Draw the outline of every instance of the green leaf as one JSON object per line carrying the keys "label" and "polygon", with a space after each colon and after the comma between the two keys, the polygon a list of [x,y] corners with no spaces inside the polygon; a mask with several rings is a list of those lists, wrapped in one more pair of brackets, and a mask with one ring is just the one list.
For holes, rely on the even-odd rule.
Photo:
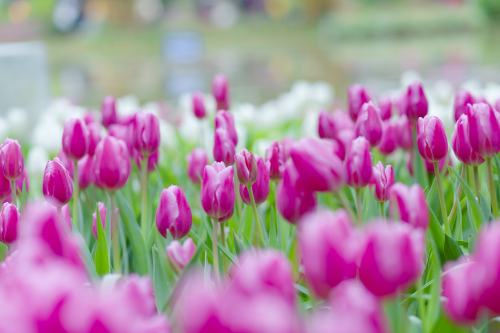
{"label": "green leaf", "polygon": [[476,230],[476,231],[480,229],[481,225],[485,219],[482,209],[480,207],[472,190],[465,180],[458,174],[454,168],[449,168],[449,169],[459,181],[467,200],[467,213],[469,218],[472,223],[472,225]]}
{"label": "green leaf", "polygon": [[467,333],[468,329],[464,327],[459,326],[455,324],[451,321],[449,319],[442,311],[437,321],[432,330],[432,333],[441,333],[445,332],[462,333]]}
{"label": "green leaf", "polygon": [[109,250],[106,239],[106,236],[102,225],[100,213],[97,208],[96,214],[97,220],[97,239],[96,246],[94,254],[94,260],[96,271],[99,276],[102,276],[110,272]]}
{"label": "green leaf", "polygon": [[455,240],[447,235],[445,235],[444,250],[444,256],[447,261],[452,261],[457,259],[464,254],[463,253],[463,252]]}

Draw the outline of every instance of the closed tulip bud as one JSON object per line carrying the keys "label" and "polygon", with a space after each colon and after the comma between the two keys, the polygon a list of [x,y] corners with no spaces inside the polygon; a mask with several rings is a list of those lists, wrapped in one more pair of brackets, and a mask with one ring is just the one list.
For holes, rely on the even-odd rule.
{"label": "closed tulip bud", "polygon": [[181,245],[181,242],[177,240],[172,241],[167,247],[166,250],[167,256],[172,265],[174,265],[177,269],[181,270],[185,268],[190,262],[194,255],[196,251],[196,246],[191,238],[187,237]]}
{"label": "closed tulip bud", "polygon": [[229,110],[229,88],[227,79],[223,74],[219,74],[214,77],[212,84],[212,93],[216,103],[216,110],[225,110],[225,111]]}
{"label": "closed tulip bud", "polygon": [[461,116],[462,115],[466,113],[468,106],[473,104],[475,103],[475,99],[473,95],[468,91],[464,90],[462,90],[455,95],[454,102],[454,117],[455,121],[459,121],[458,120]]}
{"label": "closed tulip bud", "polygon": [[396,122],[397,132],[397,138],[398,146],[403,149],[406,150],[410,150],[413,148],[412,137],[412,131],[411,124],[409,120],[406,116],[402,115]]}
{"label": "closed tulip bud", "polygon": [[469,126],[468,117],[463,113],[456,122],[455,129],[452,135],[452,147],[453,151],[458,159],[463,163],[469,165],[476,165],[480,164],[484,162],[484,160],[479,153],[472,148],[469,137]]}
{"label": "closed tulip bud", "polygon": [[[106,227],[107,210],[103,202],[98,202],[98,211],[101,225],[103,229],[104,231]],[[97,239],[98,237],[98,233],[97,216],[95,212],[92,215],[93,220],[92,221],[92,232],[93,236]]]}
{"label": "closed tulip bud", "polygon": [[341,210],[334,213],[326,210],[321,210],[305,215],[299,222],[298,236],[299,246],[302,262],[306,279],[314,292],[318,296],[324,298],[328,296],[331,290],[344,280],[350,279],[356,276],[357,239],[355,239],[354,231],[349,216],[345,211]]}
{"label": "closed tulip bud", "polygon": [[314,192],[302,190],[297,185],[299,174],[292,162],[288,162],[284,170],[282,178],[278,185],[276,198],[277,202],[277,208],[280,214],[289,222],[294,224],[305,214],[311,211],[316,207],[317,203]]}
{"label": "closed tulip bud", "polygon": [[204,168],[208,163],[208,158],[207,154],[204,149],[199,148],[195,148],[187,157],[188,171],[187,170],[188,176],[192,182],[196,184],[201,182],[202,177]]}
{"label": "closed tulip bud", "polygon": [[77,165],[78,169],[78,176],[79,188],[83,190],[89,187],[94,181],[95,174],[94,169],[94,156],[88,155],[79,160]]}
{"label": "closed tulip bud", "polygon": [[417,184],[410,186],[401,183],[397,183],[392,186],[390,193],[390,214],[393,219],[398,219],[416,228],[426,229],[429,223],[429,213],[424,190],[423,190],[421,186]]}
{"label": "closed tulip bud", "polygon": [[196,118],[201,119],[205,118],[207,113],[203,96],[201,93],[196,93],[192,95],[192,107],[193,113]]}
{"label": "closed tulip bud", "polygon": [[239,180],[241,184],[247,185],[251,185],[256,181],[257,177],[257,168],[256,159],[254,155],[250,152],[245,149],[235,155],[235,163],[237,175]]}
{"label": "closed tulip bud", "polygon": [[341,159],[336,154],[336,147],[330,140],[314,138],[306,138],[299,141],[292,146],[290,152],[290,156],[296,169],[300,170],[298,184],[302,190],[310,192],[320,192],[335,191],[341,187],[344,183],[344,170]]}
{"label": "closed tulip bud", "polygon": [[62,148],[65,154],[71,159],[76,160],[80,159],[87,154],[89,146],[89,134],[87,126],[83,120],[77,118],[73,118],[66,121],[64,125],[62,140]]}
{"label": "closed tulip bud", "polygon": [[145,156],[148,156],[159,149],[160,143],[160,131],[159,120],[157,116],[151,113],[147,112],[141,112],[136,114],[135,126],[135,133],[136,137],[135,144],[135,148]]}
{"label": "closed tulip bud", "polygon": [[372,102],[368,102],[363,105],[356,122],[356,132],[357,136],[361,136],[365,137],[372,146],[376,146],[380,141],[382,137],[382,122],[379,114],[380,112],[376,106]]}
{"label": "closed tulip bud", "polygon": [[359,261],[358,276],[367,289],[375,295],[379,297],[391,296],[406,288],[419,277],[422,272],[424,265],[424,253],[425,245],[423,231],[411,228],[410,226],[392,221],[377,220],[371,223],[365,231],[365,238]]}
{"label": "closed tulip bud", "polygon": [[238,137],[235,125],[234,118],[232,114],[228,112],[217,112],[216,116],[215,117],[215,130],[220,129],[224,129],[235,146],[238,144]]}
{"label": "closed tulip bud", "polygon": [[380,160],[373,168],[372,182],[374,186],[374,190],[375,196],[377,200],[382,202],[388,200],[391,188],[394,184],[394,171],[391,165],[384,166]]}
{"label": "closed tulip bud", "polygon": [[437,162],[447,156],[448,150],[448,143],[446,134],[443,123],[438,117],[432,116],[427,116],[424,118],[419,118],[417,125],[417,139],[418,149],[422,157],[428,161]]}
{"label": "closed tulip bud", "polygon": [[285,145],[281,142],[275,141],[271,145],[266,151],[266,160],[269,166],[269,174],[272,179],[280,179],[284,170],[285,164],[289,156]]}
{"label": "closed tulip bud", "polygon": [[189,233],[192,223],[192,216],[191,209],[184,193],[180,187],[172,185],[166,189],[162,190],[159,203],[156,212],[156,221],[157,229],[163,237],[167,237],[167,231],[170,232],[174,239],[178,239],[183,237]]}
{"label": "closed tulip bud", "polygon": [[6,178],[2,172],[0,172],[0,202],[3,202],[7,200],[10,200],[11,192],[11,182]]}
{"label": "closed tulip bud", "polygon": [[95,176],[96,185],[100,187],[111,191],[116,190],[124,186],[126,183],[130,174],[131,169],[130,158],[127,147],[124,142],[111,136],[108,136],[101,140],[96,148],[94,164]]}
{"label": "closed tulip bud", "polygon": [[102,122],[103,126],[107,128],[111,125],[116,124],[118,121],[118,116],[116,106],[116,102],[115,98],[111,96],[107,96],[103,101],[101,107],[101,112]]}
{"label": "closed tulip bud", "polygon": [[384,155],[389,155],[393,153],[398,147],[398,143],[399,139],[398,134],[398,128],[396,123],[389,120],[382,123],[382,137],[380,142],[378,146],[379,151]]}
{"label": "closed tulip bud", "polygon": [[234,176],[233,166],[229,166],[225,167],[223,163],[216,163],[205,166],[202,179],[201,196],[201,200],[202,206],[208,216],[221,222],[225,221],[231,217],[233,213],[235,201]]}
{"label": "closed tulip bud", "polygon": [[415,120],[421,117],[425,117],[428,112],[428,101],[423,88],[422,84],[419,82],[414,82],[408,86],[401,97],[401,108],[402,114],[406,115],[410,119]]}
{"label": "closed tulip bud", "polygon": [[234,163],[235,153],[235,146],[233,142],[230,138],[226,130],[221,128],[215,130],[214,137],[213,156],[215,161],[222,162],[227,165],[231,165]]}
{"label": "closed tulip bud", "polygon": [[366,89],[362,85],[356,84],[349,87],[348,92],[348,104],[349,114],[352,120],[356,121],[359,114],[363,105],[371,100],[370,96]]}
{"label": "closed tulip bud", "polygon": [[370,182],[372,178],[372,163],[369,142],[363,137],[358,137],[353,142],[350,150],[346,158],[346,162],[347,181],[349,185],[357,188],[367,186]]}
{"label": "closed tulip bud", "polygon": [[339,110],[332,113],[323,111],[319,113],[318,126],[318,134],[320,138],[331,139],[338,139],[339,132],[343,130],[351,130],[355,127],[353,122],[347,113]]}
{"label": "closed tulip bud", "polygon": [[391,97],[385,96],[387,97],[383,97],[379,100],[378,105],[380,112],[380,116],[382,120],[382,121],[386,121],[390,119],[392,115],[392,109],[393,105]]}
{"label": "closed tulip bud", "polygon": [[477,152],[482,158],[492,156],[500,152],[500,122],[498,117],[489,104],[483,103],[478,103],[473,105],[469,105],[467,113],[469,124],[469,139],[472,147],[475,152]]}
{"label": "closed tulip bud", "polygon": [[8,180],[12,181],[22,176],[24,168],[24,159],[22,154],[21,147],[17,140],[7,139],[0,145],[0,161],[2,169],[3,174]]}
{"label": "closed tulip bud", "polygon": [[43,193],[45,198],[49,201],[59,206],[62,206],[70,201],[73,193],[73,185],[72,180],[67,170],[57,157],[54,160],[48,161],[44,172],[43,181]]}
{"label": "closed tulip bud", "polygon": [[[269,193],[270,187],[270,177],[268,167],[263,159],[259,157],[257,157],[256,167],[257,171],[257,177],[255,182],[251,186],[254,197],[256,204],[260,204],[264,202],[267,198]],[[251,204],[250,196],[248,190],[247,186],[240,184],[239,191],[243,202],[247,204]]]}
{"label": "closed tulip bud", "polygon": [[94,155],[97,145],[101,139],[100,131],[99,126],[97,123],[89,123],[91,124],[87,124],[89,142],[88,143],[88,155]]}
{"label": "closed tulip bud", "polygon": [[0,241],[6,244],[10,244],[14,242],[17,238],[18,232],[19,216],[19,212],[17,208],[14,204],[8,203],[7,202],[3,204],[0,214]]}

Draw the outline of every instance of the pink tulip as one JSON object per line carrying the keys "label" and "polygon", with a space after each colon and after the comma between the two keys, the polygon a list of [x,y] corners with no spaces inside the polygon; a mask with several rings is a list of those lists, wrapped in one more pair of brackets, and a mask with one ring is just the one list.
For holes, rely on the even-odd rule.
{"label": "pink tulip", "polygon": [[380,116],[382,121],[386,121],[390,119],[392,115],[392,107],[393,105],[391,97],[386,96],[379,99],[378,106],[380,110]]}
{"label": "pink tulip", "polygon": [[103,126],[107,128],[111,125],[116,124],[118,121],[118,116],[116,106],[116,102],[115,98],[111,96],[107,96],[103,101],[101,108],[102,122]]}
{"label": "pink tulip", "polygon": [[205,118],[207,113],[204,101],[203,95],[200,93],[194,93],[192,96],[192,107],[193,113],[196,118],[201,119]]}
{"label": "pink tulip", "polygon": [[436,162],[446,157],[448,152],[448,143],[444,126],[441,120],[434,116],[425,116],[427,117],[418,119],[417,128],[417,139],[418,149],[422,157],[427,160],[432,162]]}
{"label": "pink tulip", "polygon": [[[149,173],[155,171],[158,165],[159,159],[160,150],[159,149],[155,151],[148,155],[147,162],[147,166],[146,166]],[[142,170],[144,157],[139,151],[135,150],[134,151],[133,158],[139,170]]]}
{"label": "pink tulip", "polygon": [[212,84],[212,93],[214,98],[216,102],[216,111],[222,110],[226,111],[229,110],[229,87],[227,79],[223,74],[219,74],[214,77]]}
{"label": "pink tulip", "polygon": [[77,118],[73,118],[66,121],[64,125],[62,140],[62,149],[69,158],[73,160],[78,160],[87,154],[89,146],[89,132],[87,126],[83,120]]}
{"label": "pink tulip", "polygon": [[409,120],[406,116],[402,115],[396,122],[397,132],[397,138],[398,146],[403,149],[406,150],[410,150],[413,148],[412,129],[411,124]]}
{"label": "pink tulip", "polygon": [[379,161],[373,168],[372,182],[374,186],[374,190],[375,196],[377,200],[382,202],[388,200],[391,189],[394,184],[394,171],[392,165],[388,165],[384,167],[384,165]]}
{"label": "pink tulip", "polygon": [[4,176],[11,181],[15,180],[22,176],[24,168],[24,161],[22,153],[21,148],[17,140],[7,139],[0,145],[0,160],[2,171]]}
{"label": "pink tulip", "polygon": [[334,213],[326,210],[322,211],[321,210],[305,215],[299,222],[298,236],[299,246],[305,276],[309,284],[316,295],[323,298],[327,297],[330,291],[340,283],[345,280],[356,277],[357,238],[356,240],[350,219],[346,211],[340,210]]}
{"label": "pink tulip", "polygon": [[6,244],[10,244],[14,242],[17,238],[18,232],[19,216],[19,212],[17,208],[14,204],[8,203],[7,202],[3,204],[0,214],[0,241]]}
{"label": "pink tulip", "polygon": [[43,179],[43,194],[46,199],[59,206],[63,206],[70,201],[73,193],[73,183],[67,170],[57,157],[53,160],[48,162],[45,168]]}
{"label": "pink tulip", "polygon": [[7,200],[10,200],[11,194],[11,182],[6,178],[2,172],[0,172],[0,202],[3,202]]}
{"label": "pink tulip", "polygon": [[159,203],[156,212],[156,223],[158,230],[163,237],[167,237],[167,230],[171,233],[174,239],[178,239],[183,237],[189,233],[192,223],[192,216],[191,209],[184,193],[180,187],[172,185],[166,189],[162,190]]}
{"label": "pink tulip", "polygon": [[276,141],[271,144],[271,145],[266,151],[266,160],[269,166],[269,174],[272,179],[280,179],[283,173],[284,168],[287,160],[289,156],[287,148],[285,143]]}
{"label": "pink tulip", "polygon": [[469,105],[468,109],[466,113],[468,118],[469,126],[469,138],[471,146],[475,152],[479,154],[482,158],[492,156],[500,152],[500,122],[496,112],[492,108],[489,104],[483,103],[478,103],[473,105]]}
{"label": "pink tulip", "polygon": [[[251,186],[254,197],[256,204],[260,204],[264,202],[267,198],[269,193],[270,187],[270,177],[268,167],[263,159],[259,157],[257,157],[256,167],[257,171],[257,178],[255,182]],[[250,196],[248,190],[246,186],[240,183],[239,191],[243,202],[247,204],[251,204]]]}
{"label": "pink tulip", "polygon": [[60,212],[60,216],[62,220],[67,226],[70,229],[72,229],[72,222],[71,209],[69,204],[64,204],[66,205],[62,206]]}
{"label": "pink tulip", "polygon": [[17,178],[16,183],[16,187],[17,193],[20,193],[24,191],[27,192],[29,192],[30,186],[30,179],[27,171],[25,167],[21,176],[22,177]]}
{"label": "pink tulip", "polygon": [[135,142],[135,147],[143,156],[148,156],[159,149],[160,143],[160,133],[159,120],[157,116],[151,113],[147,112],[140,112],[136,114],[135,125],[135,133],[136,137]]}
{"label": "pink tulip", "polygon": [[77,168],[78,166],[78,180],[80,189],[84,190],[90,186],[94,181],[94,156],[88,155],[78,161]]}
{"label": "pink tulip", "polygon": [[[452,166],[451,160],[446,155],[444,158],[438,161],[438,168],[439,172],[443,172],[445,171],[445,167]],[[434,175],[435,173],[434,163],[428,160],[423,160],[424,164],[424,166],[428,174]],[[411,160],[409,160],[408,163],[411,164]],[[413,172],[410,173],[413,175]]]}
{"label": "pink tulip", "polygon": [[125,143],[130,155],[133,156],[136,152],[135,145],[136,137],[135,130],[136,125],[132,122],[133,123],[125,125],[119,124],[113,124],[108,127],[108,135],[116,138],[121,140]]}
{"label": "pink tulip", "polygon": [[94,155],[97,145],[101,139],[100,130],[99,126],[97,123],[93,122],[94,123],[87,124],[88,134],[88,140],[89,138],[88,145],[88,155]]}
{"label": "pink tulip", "polygon": [[422,84],[419,82],[414,82],[409,85],[403,93],[401,97],[401,108],[402,114],[406,115],[410,119],[415,120],[421,117],[425,117],[428,112],[428,102]]}
{"label": "pink tulip", "polygon": [[356,121],[356,132],[357,136],[361,136],[365,137],[372,146],[378,145],[381,140],[383,132],[382,131],[382,121],[380,117],[380,111],[376,105],[372,102],[368,102],[363,105]]}
{"label": "pink tulip", "polygon": [[167,247],[166,251],[168,258],[172,264],[180,270],[184,269],[190,262],[194,255],[196,251],[196,246],[192,240],[188,236],[182,244],[177,240],[172,241]]}
{"label": "pink tulip", "polygon": [[398,124],[393,121],[389,120],[382,123],[382,135],[381,140],[378,146],[380,152],[385,155],[389,155],[393,153],[398,147],[400,138],[399,133]]}
{"label": "pink tulip", "polygon": [[363,105],[371,100],[370,96],[366,89],[362,85],[356,84],[349,87],[348,92],[348,104],[349,114],[352,120],[356,121]]}
{"label": "pink tulip", "polygon": [[215,130],[214,137],[213,156],[215,161],[222,162],[226,165],[231,165],[234,163],[235,153],[235,146],[233,142],[230,138],[226,130],[221,128]]}
{"label": "pink tulip", "polygon": [[469,136],[469,123],[467,115],[462,114],[456,122],[455,129],[452,135],[452,147],[453,151],[458,159],[463,163],[469,165],[476,165],[480,164],[484,162],[484,160],[479,153],[472,148]]}
{"label": "pink tulip", "polygon": [[196,184],[201,182],[204,167],[208,164],[208,157],[206,153],[203,149],[199,148],[195,148],[187,157],[188,171],[187,170],[188,176],[192,182]]}
{"label": "pink tulip", "polygon": [[128,179],[131,169],[129,153],[124,142],[111,136],[108,136],[101,140],[96,149],[94,164],[96,185],[107,190],[112,191],[116,190],[124,186]]}
{"label": "pink tulip", "polygon": [[201,196],[201,200],[202,206],[208,216],[221,222],[222,222],[228,219],[232,216],[235,202],[234,173],[232,166],[225,167],[223,163],[216,163],[205,166],[202,179]]}
{"label": "pink tulip", "polygon": [[400,183],[395,183],[390,190],[390,208],[391,218],[398,219],[416,228],[426,229],[429,223],[429,213],[425,194],[421,186],[417,184],[410,186]]}
{"label": "pink tulip", "polygon": [[462,90],[455,95],[454,102],[454,117],[455,121],[459,121],[458,120],[461,116],[461,115],[465,114],[469,105],[473,105],[475,103],[475,99],[473,95],[469,91],[465,90]]}
{"label": "pink tulip", "polygon": [[227,112],[217,112],[216,116],[215,117],[215,130],[222,129],[223,129],[227,132],[228,136],[235,146],[238,144],[238,137],[236,129],[233,115],[229,112],[225,111]]}
{"label": "pink tulip", "polygon": [[352,130],[354,127],[354,123],[346,112],[339,110],[334,112],[326,112],[324,111],[320,112],[318,122],[318,134],[320,138],[331,139],[339,139],[339,133],[344,130]]}
{"label": "pink tulip", "polygon": [[256,159],[254,155],[250,152],[245,149],[235,155],[235,163],[237,175],[240,183],[246,185],[251,185],[256,181],[257,177],[257,168]]}
{"label": "pink tulip", "polygon": [[494,108],[496,112],[500,112],[500,98],[499,98],[495,101],[494,106]]}
{"label": "pink tulip", "polygon": [[[103,202],[98,202],[97,209],[97,210],[99,214],[100,222],[102,226],[103,230],[105,230],[106,226],[107,210]],[[95,212],[92,215],[92,234],[97,240],[98,236],[98,233],[97,216]]]}
{"label": "pink tulip", "polygon": [[71,179],[73,179],[74,173],[74,165],[73,160],[71,160],[62,150],[58,153],[57,157],[59,160],[63,165],[65,167],[69,174]]}
{"label": "pink tulip", "polygon": [[345,167],[346,165],[347,180],[348,184],[356,188],[367,186],[370,182],[372,178],[372,163],[369,142],[363,137],[359,137],[353,141],[351,148],[346,158]]}

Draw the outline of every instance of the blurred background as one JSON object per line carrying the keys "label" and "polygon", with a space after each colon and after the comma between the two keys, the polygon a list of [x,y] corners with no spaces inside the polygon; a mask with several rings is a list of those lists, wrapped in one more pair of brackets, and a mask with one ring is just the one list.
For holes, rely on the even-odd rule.
{"label": "blurred background", "polygon": [[56,96],[65,96],[75,103],[97,107],[105,95],[137,95],[141,101],[158,100],[172,100],[184,93],[196,90],[208,91],[213,74],[223,72],[230,78],[232,98],[259,104],[287,89],[297,80],[324,81],[334,86],[341,101],[349,84],[359,81],[377,93],[399,84],[401,73],[409,70],[416,71],[427,80],[437,82],[445,80],[457,85],[473,78],[485,82],[499,80],[500,74],[500,0],[189,0],[0,0],[0,112],[16,107],[34,111],[42,109]]}

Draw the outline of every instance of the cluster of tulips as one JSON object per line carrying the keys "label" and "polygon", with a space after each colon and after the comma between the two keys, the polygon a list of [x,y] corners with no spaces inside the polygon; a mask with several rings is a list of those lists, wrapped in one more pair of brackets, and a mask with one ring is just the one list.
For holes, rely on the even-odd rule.
{"label": "cluster of tulips", "polygon": [[493,318],[500,314],[500,232],[497,196],[500,171],[500,107],[468,92],[459,92],[454,102],[455,122],[450,150],[444,122],[429,113],[429,104],[421,83],[411,83],[400,95],[374,100],[362,85],[354,85],[348,91],[348,111],[320,112],[318,120],[318,137],[286,138],[271,143],[263,157],[252,153],[249,147],[238,147],[238,133],[230,107],[229,85],[225,77],[219,74],[211,84],[216,111],[209,110],[204,94],[192,94],[192,112],[199,121],[213,124],[213,143],[210,155],[205,148],[191,147],[168,150],[160,145],[160,116],[143,110],[126,116],[119,114],[114,97],[104,99],[99,117],[92,112],[65,122],[59,155],[47,162],[42,182],[43,200],[30,192],[21,146],[16,140],[7,139],[0,147],[0,194],[3,204],[0,214],[0,237],[3,260],[0,269],[0,332],[151,333],[212,333],[433,332],[458,331],[470,326],[480,333],[495,325]]}

